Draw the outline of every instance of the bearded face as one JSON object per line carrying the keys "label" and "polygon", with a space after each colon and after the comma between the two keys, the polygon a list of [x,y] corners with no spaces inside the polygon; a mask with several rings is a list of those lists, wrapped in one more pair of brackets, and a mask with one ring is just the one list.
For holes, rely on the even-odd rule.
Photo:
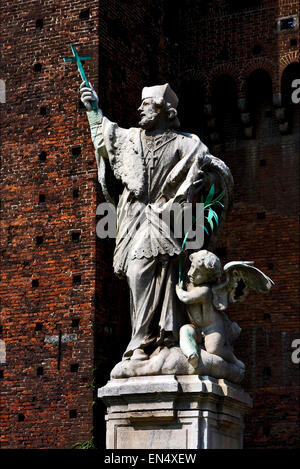
{"label": "bearded face", "polygon": [[160,127],[163,115],[162,116],[163,112],[162,108],[158,106],[152,98],[147,98],[142,101],[141,105],[138,109],[141,118],[139,122],[140,127],[145,130],[154,130]]}

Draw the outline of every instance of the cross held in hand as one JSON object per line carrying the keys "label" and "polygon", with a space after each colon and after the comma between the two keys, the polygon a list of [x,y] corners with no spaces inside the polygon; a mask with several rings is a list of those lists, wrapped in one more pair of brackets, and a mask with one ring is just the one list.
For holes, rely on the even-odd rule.
{"label": "cross held in hand", "polygon": [[[71,45],[71,49],[73,54],[73,57],[65,57],[63,58],[64,62],[76,62],[78,70],[82,79],[85,83],[86,87],[91,88],[86,76],[82,65],[82,61],[89,60],[92,58],[89,56],[80,57],[78,53],[75,45]],[[91,101],[92,108],[93,110],[97,110],[97,105],[95,101]]]}

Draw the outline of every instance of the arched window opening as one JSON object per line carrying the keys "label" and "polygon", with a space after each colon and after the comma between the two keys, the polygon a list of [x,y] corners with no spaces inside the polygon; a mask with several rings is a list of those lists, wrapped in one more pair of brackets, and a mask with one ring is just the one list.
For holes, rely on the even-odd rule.
{"label": "arched window opening", "polygon": [[178,115],[181,125],[180,130],[196,134],[202,139],[204,135],[204,95],[202,86],[198,80],[193,80],[189,81],[185,81],[181,84],[178,95],[179,95]]}
{"label": "arched window opening", "polygon": [[270,138],[278,134],[278,123],[276,120],[272,103],[272,82],[268,73],[262,69],[258,69],[251,73],[247,81],[247,103],[250,114],[253,127],[253,136],[257,139],[265,139]]}
{"label": "arched window opening", "polygon": [[233,78],[227,75],[221,75],[215,82],[213,88],[213,109],[216,120],[216,127],[219,133],[221,142],[226,143],[238,139],[240,128],[240,122],[239,113],[237,105],[237,91],[236,84]]}

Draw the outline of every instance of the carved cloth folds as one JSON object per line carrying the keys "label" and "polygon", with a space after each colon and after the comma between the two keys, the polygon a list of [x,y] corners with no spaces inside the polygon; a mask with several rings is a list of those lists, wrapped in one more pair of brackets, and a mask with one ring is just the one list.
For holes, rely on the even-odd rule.
{"label": "carved cloth folds", "polygon": [[[199,175],[205,173],[206,182],[216,184],[221,190],[225,189],[225,213],[230,204],[232,180],[229,168],[220,160],[210,155],[207,148],[197,136],[172,130],[156,132],[149,136],[139,128],[124,129],[104,117],[101,122],[91,126],[93,140],[96,150],[96,158],[98,166],[99,180],[106,189],[103,177],[103,157],[108,158],[114,174],[125,186],[117,207],[117,226],[116,245],[114,255],[114,271],[118,276],[127,278],[130,290],[131,306],[132,337],[123,358],[130,357],[135,349],[144,348],[154,342],[156,345],[177,343],[180,326],[186,322],[182,304],[176,296],[175,287],[178,276],[178,255],[181,251],[182,239],[175,238],[167,225],[161,222],[160,214],[170,210],[174,202],[192,201],[193,195],[193,183],[199,179]],[[149,138],[152,143],[151,150],[147,145]]]}

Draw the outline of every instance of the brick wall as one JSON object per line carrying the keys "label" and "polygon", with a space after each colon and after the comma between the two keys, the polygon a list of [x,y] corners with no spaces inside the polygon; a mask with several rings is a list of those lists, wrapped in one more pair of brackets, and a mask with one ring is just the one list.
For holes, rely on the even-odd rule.
{"label": "brick wall", "polygon": [[[94,356],[93,332],[95,311],[95,233],[96,169],[84,111],[79,108],[77,89],[79,81],[76,66],[63,63],[62,57],[70,54],[69,43],[89,43],[83,53],[93,55],[93,64],[86,67],[90,77],[97,81],[98,33],[98,2],[19,1],[1,4],[2,45],[1,78],[6,81],[6,104],[1,104],[1,252],[2,256],[1,277],[1,316],[2,338],[6,347],[6,356],[1,383],[1,448],[38,448],[57,447],[68,448],[76,442],[90,439],[93,421],[92,412],[93,393],[91,388]],[[91,8],[89,19],[80,19],[80,13],[87,7]]]}

